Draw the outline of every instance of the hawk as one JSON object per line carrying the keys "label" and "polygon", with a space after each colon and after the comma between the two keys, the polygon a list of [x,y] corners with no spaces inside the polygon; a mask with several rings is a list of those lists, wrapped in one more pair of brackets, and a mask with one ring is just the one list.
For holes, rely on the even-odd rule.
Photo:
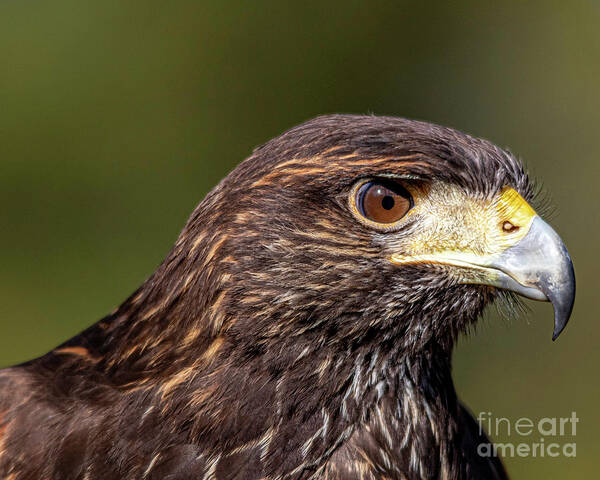
{"label": "hawk", "polygon": [[0,372],[0,477],[13,480],[222,479],[266,480],[303,479],[506,479],[500,459],[478,456],[477,446],[488,439],[456,396],[451,375],[451,355],[458,336],[469,332],[487,305],[497,300],[514,305],[514,295],[553,302],[555,339],[569,320],[576,292],[573,266],[562,240],[531,206],[535,189],[519,160],[487,141],[442,126],[392,117],[331,115],[313,119],[264,144],[219,183],[196,208],[168,256],[148,280],[111,314],[42,357]]}

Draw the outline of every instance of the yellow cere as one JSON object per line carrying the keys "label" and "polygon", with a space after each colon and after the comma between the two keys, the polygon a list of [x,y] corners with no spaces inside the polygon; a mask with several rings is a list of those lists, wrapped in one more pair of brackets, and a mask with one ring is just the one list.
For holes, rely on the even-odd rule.
{"label": "yellow cere", "polygon": [[512,188],[507,186],[501,192],[495,203],[498,216],[502,222],[510,222],[514,227],[518,227],[514,232],[514,238],[522,238],[529,230],[534,218],[537,214],[533,209],[517,191]]}
{"label": "yellow cere", "polygon": [[432,184],[428,192],[412,192],[415,199],[415,205],[410,213],[419,217],[419,227],[410,236],[408,242],[399,240],[397,245],[391,245],[392,252],[391,259],[393,263],[448,263],[459,265],[466,262],[482,264],[519,242],[528,233],[536,213],[520,194],[512,188],[507,186],[494,198],[490,200],[475,197],[459,188],[445,184]]}

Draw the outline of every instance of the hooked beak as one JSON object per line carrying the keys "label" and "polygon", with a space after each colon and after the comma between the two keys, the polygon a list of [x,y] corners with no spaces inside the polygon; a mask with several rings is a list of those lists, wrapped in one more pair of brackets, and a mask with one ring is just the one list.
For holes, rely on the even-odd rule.
{"label": "hooked beak", "polygon": [[552,340],[556,340],[567,324],[571,314],[575,298],[576,284],[573,265],[565,245],[555,231],[537,215],[533,220],[529,232],[516,244],[495,257],[491,258],[480,266],[491,270],[489,277],[489,285],[504,289],[509,290],[531,299],[551,302],[554,309],[554,328]]}
{"label": "hooked beak", "polygon": [[[531,299],[551,302],[554,309],[554,328],[552,340],[556,339],[568,323],[574,303],[576,286],[573,265],[565,245],[557,233],[533,211],[521,196],[512,189],[506,187],[499,199],[501,218],[509,218],[511,225],[519,225],[520,229],[512,239],[498,241],[496,251],[485,254],[476,253],[472,250],[457,248],[448,248],[452,242],[446,241],[444,250],[429,252],[416,252],[410,255],[392,254],[391,261],[395,264],[428,263],[446,265],[455,267],[451,273],[462,283],[487,285],[510,291]],[[477,226],[473,225],[472,230],[476,230]]]}

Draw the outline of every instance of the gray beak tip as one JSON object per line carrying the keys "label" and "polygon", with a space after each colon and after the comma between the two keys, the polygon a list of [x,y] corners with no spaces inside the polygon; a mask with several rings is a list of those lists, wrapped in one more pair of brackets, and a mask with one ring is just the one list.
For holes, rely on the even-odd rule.
{"label": "gray beak tip", "polygon": [[564,329],[566,325],[560,326],[555,319],[555,325],[552,337],[552,341],[555,341],[562,332]]}
{"label": "gray beak tip", "polygon": [[553,333],[552,337],[552,341],[555,341],[564,330],[566,326],[567,322],[561,322],[560,320],[556,319],[555,320],[555,324]]}
{"label": "gray beak tip", "polygon": [[570,318],[574,304],[576,289],[576,284],[573,266],[569,257],[569,260],[566,266],[565,279],[562,283],[562,291],[558,292],[554,291],[545,291],[553,305],[555,313],[554,324],[554,329],[552,339],[554,342],[565,328]]}
{"label": "gray beak tip", "polygon": [[568,324],[575,301],[575,272],[571,258],[563,244],[562,249],[561,248],[564,260],[559,274],[552,281],[541,285],[542,289],[554,307],[554,331],[552,334],[552,340],[555,341]]}

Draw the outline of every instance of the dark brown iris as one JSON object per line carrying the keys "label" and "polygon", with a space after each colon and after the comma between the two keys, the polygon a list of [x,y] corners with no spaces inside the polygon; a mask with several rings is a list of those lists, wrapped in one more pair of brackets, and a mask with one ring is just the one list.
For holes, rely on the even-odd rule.
{"label": "dark brown iris", "polygon": [[371,221],[384,224],[388,224],[393,223],[399,220],[409,211],[412,206],[412,199],[409,193],[400,185],[394,182],[380,181],[370,181],[361,186],[357,193],[356,204],[361,214]]}

